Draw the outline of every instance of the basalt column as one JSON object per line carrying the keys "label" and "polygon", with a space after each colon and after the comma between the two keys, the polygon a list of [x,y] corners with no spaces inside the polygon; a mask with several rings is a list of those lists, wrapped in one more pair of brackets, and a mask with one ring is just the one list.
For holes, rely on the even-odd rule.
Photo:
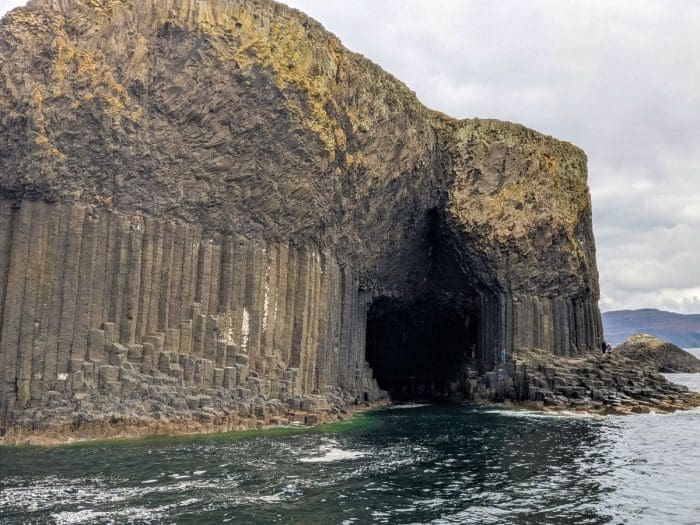
{"label": "basalt column", "polygon": [[340,386],[359,399],[369,399],[379,394],[364,360],[365,308],[353,276],[344,274],[332,257],[313,248],[255,242],[231,235],[212,236],[198,228],[136,216],[129,217],[96,209],[31,201],[15,203],[0,200],[0,234],[6,246],[0,259],[3,321],[1,342],[3,422],[16,411],[42,406],[53,395],[73,396],[91,390],[84,380],[87,372],[96,376],[94,390],[117,396],[124,394],[118,380],[130,371],[153,377],[164,375],[183,383],[215,388],[246,387],[277,398],[327,392]]}

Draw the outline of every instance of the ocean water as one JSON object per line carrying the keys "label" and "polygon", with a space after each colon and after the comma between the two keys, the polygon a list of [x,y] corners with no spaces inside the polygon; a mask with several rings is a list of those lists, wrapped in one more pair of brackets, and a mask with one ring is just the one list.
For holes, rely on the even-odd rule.
{"label": "ocean water", "polygon": [[699,358],[700,358],[700,348],[688,348],[686,350],[694,355]]}
{"label": "ocean water", "polygon": [[[550,416],[534,412],[470,407],[409,405],[393,407],[362,414],[351,421],[315,429],[291,429],[202,437],[155,439],[42,448],[0,447],[0,523],[81,523],[273,523],[334,524],[394,523],[567,524],[571,523],[696,524],[700,521],[700,411],[619,417]],[[678,374],[669,376],[700,390],[700,374]]]}

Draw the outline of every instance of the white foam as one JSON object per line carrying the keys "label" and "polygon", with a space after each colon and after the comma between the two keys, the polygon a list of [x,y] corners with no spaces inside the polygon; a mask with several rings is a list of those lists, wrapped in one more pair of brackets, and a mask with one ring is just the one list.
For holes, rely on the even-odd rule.
{"label": "white foam", "polygon": [[204,470],[198,470],[200,471],[195,471],[194,470],[193,475],[198,476],[200,476],[206,473],[208,471]]}
{"label": "white foam", "polygon": [[284,492],[274,494],[270,495],[260,496],[253,500],[266,503],[278,503],[284,501]]}
{"label": "white foam", "polygon": [[569,418],[584,419],[599,418],[604,416],[602,416],[585,412],[563,411],[551,412],[542,412],[530,410],[524,410],[514,409],[510,410],[506,409],[493,409],[483,411],[483,413],[491,414],[495,414],[513,417],[532,418],[536,419],[540,418],[544,419],[561,418]]}
{"label": "white foam", "polygon": [[52,514],[52,518],[57,525],[71,525],[83,523],[95,522],[99,518],[107,516],[107,513],[90,510],[82,510],[73,512],[67,511]]}
{"label": "white foam", "polygon": [[159,522],[174,505],[165,505],[152,508],[142,507],[129,507],[122,509],[108,512],[104,511],[89,510],[89,509],[77,511],[65,511],[52,514],[52,522],[61,525],[93,524],[97,522],[99,518],[107,519],[109,523],[122,522],[127,521],[131,523],[135,521]]}
{"label": "white foam", "polygon": [[422,407],[429,406],[429,404],[413,403],[407,403],[403,404],[398,404],[389,406],[388,409],[409,409],[418,408]]}
{"label": "white foam", "polygon": [[366,456],[366,453],[359,451],[346,450],[335,448],[326,450],[325,455],[314,457],[302,458],[299,462],[310,463],[322,463],[340,461],[354,459]]}
{"label": "white foam", "polygon": [[279,492],[273,494],[248,497],[243,498],[243,501],[269,503],[277,503],[290,500],[301,495],[295,484],[288,484]]}
{"label": "white foam", "polygon": [[[177,505],[168,505],[156,507],[133,507],[106,510],[104,506],[112,507],[116,503],[127,502],[131,499],[149,494],[164,494],[162,493],[189,495],[194,491],[204,491],[220,487],[220,483],[209,480],[180,480],[167,484],[164,480],[150,479],[130,487],[110,487],[100,478],[82,478],[68,481],[55,476],[48,476],[28,484],[22,484],[18,479],[16,487],[7,487],[0,491],[0,514],[9,508],[16,512],[37,512],[53,509],[58,501],[63,506],[75,506],[76,510],[68,510],[52,513],[51,522],[68,525],[81,523],[112,522],[139,521],[153,522],[163,518],[172,507],[190,505],[198,501],[192,498],[185,499]],[[86,509],[85,505],[98,508]],[[229,482],[231,488],[236,485]]]}

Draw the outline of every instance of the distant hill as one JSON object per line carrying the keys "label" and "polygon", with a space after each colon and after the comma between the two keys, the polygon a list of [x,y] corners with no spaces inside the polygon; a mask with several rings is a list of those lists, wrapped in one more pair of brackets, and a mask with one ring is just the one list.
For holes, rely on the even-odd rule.
{"label": "distant hill", "polygon": [[639,310],[625,310],[605,312],[602,315],[606,339],[615,345],[622,343],[632,334],[641,332],[653,335],[659,338],[667,340],[682,348],[700,348],[700,314],[682,314],[654,309],[641,309]]}

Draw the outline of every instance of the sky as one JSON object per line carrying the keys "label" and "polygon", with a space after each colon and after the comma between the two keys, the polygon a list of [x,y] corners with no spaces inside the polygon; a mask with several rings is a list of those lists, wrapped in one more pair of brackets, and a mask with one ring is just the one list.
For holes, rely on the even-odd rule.
{"label": "sky", "polygon": [[[366,56],[406,83],[427,106],[459,118],[497,118],[520,123],[582,147],[587,152],[601,288],[601,310],[650,307],[689,313],[700,313],[700,68],[700,1],[684,0],[412,0],[289,0],[285,3],[309,14],[338,36],[347,47]],[[0,0],[0,14],[24,1]]]}

